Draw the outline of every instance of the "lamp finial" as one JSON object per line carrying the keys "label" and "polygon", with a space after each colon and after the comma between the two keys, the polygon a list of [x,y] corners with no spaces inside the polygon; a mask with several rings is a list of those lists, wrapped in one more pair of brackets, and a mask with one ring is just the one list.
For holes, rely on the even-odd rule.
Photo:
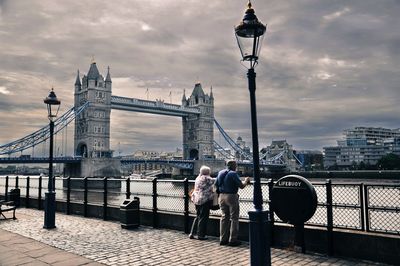
{"label": "lamp finial", "polygon": [[251,1],[249,0],[247,5],[248,9],[251,9],[252,7]]}

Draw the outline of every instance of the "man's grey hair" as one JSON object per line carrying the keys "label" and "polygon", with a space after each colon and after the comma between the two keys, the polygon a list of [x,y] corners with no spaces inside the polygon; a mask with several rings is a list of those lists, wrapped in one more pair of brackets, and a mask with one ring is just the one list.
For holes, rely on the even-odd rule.
{"label": "man's grey hair", "polygon": [[227,162],[227,167],[230,171],[231,170],[235,171],[237,166],[237,164],[235,160],[231,160]]}
{"label": "man's grey hair", "polygon": [[201,166],[200,170],[200,174],[203,175],[210,175],[211,171],[210,167],[204,165],[202,166]]}

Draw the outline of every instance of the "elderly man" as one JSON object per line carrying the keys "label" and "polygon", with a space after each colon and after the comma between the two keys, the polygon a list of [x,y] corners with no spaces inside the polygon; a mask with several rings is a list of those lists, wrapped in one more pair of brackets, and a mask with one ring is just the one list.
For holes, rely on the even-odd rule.
{"label": "elderly man", "polygon": [[238,190],[239,188],[243,189],[246,185],[250,183],[250,178],[246,176],[245,181],[242,182],[239,176],[236,172],[237,165],[236,161],[228,161],[227,165],[227,169],[219,171],[216,183],[217,188],[220,194],[219,197],[219,202],[222,213],[220,223],[220,245],[238,246],[242,243],[238,240],[239,224],[239,199]]}

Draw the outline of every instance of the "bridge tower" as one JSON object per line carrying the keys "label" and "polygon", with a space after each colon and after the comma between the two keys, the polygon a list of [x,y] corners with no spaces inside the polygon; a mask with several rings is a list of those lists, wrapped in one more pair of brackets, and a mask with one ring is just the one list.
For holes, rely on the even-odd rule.
{"label": "bridge tower", "polygon": [[211,159],[215,158],[214,153],[214,147],[213,142],[214,138],[213,134],[214,116],[214,99],[211,86],[210,95],[205,94],[200,83],[196,83],[192,93],[187,99],[185,93],[182,98],[182,106],[187,107],[196,107],[200,109],[200,114],[192,114],[187,117],[183,117],[182,121],[183,135],[183,155],[184,159]]}
{"label": "bridge tower", "polygon": [[82,82],[78,71],[75,84],[74,103],[75,109],[89,101],[89,105],[75,120],[74,155],[81,156],[85,159],[81,162],[81,172],[74,175],[90,176],[118,175],[120,165],[114,165],[112,158],[112,151],[110,148],[110,124],[111,102],[112,83],[109,68],[105,79],[99,72],[97,67],[96,62],[92,62],[88,73],[82,77]]}
{"label": "bridge tower", "polygon": [[75,107],[78,107],[89,101],[90,105],[75,120],[75,136],[74,140],[75,154],[87,158],[91,158],[112,157],[112,152],[110,149],[110,126],[111,96],[112,84],[109,69],[105,80],[99,72],[95,62],[92,62],[88,73],[82,77],[82,83],[80,82],[79,71],[78,72],[75,84]]}

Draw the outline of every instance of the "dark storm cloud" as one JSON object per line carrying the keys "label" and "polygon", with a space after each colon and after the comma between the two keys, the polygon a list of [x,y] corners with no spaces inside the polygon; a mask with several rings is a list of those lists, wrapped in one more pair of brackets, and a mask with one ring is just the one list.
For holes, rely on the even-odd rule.
{"label": "dark storm cloud", "polygon": [[[195,82],[200,80],[206,93],[213,87],[215,102],[215,117],[234,139],[241,135],[247,142],[251,141],[249,102],[245,69],[240,64],[239,52],[233,33],[233,27],[242,17],[246,1],[188,1],[178,0],[120,1],[116,4],[108,1],[79,1],[67,2],[43,1],[0,1],[0,114],[2,123],[22,133],[30,133],[37,129],[43,117],[42,101],[53,85],[66,111],[73,105],[73,87],[77,69],[86,74],[93,54],[101,74],[106,75],[107,66],[111,67],[114,95],[144,98],[149,87],[149,99],[162,98],[168,103],[170,91],[173,103],[180,103],[183,88],[189,96]],[[400,93],[399,86],[400,34],[399,1],[383,0],[319,1],[315,0],[263,1],[254,0],[253,4],[259,19],[268,25],[257,73],[257,102],[260,142],[264,146],[274,139],[286,139],[298,149],[320,149],[324,146],[334,145],[344,129],[362,125],[399,128],[398,120]],[[112,111],[111,145],[114,150],[117,144],[124,153],[139,149],[173,150],[181,145],[181,124],[180,119]],[[1,133],[0,143],[15,139],[15,134]],[[21,122],[21,105],[30,111]]]}

